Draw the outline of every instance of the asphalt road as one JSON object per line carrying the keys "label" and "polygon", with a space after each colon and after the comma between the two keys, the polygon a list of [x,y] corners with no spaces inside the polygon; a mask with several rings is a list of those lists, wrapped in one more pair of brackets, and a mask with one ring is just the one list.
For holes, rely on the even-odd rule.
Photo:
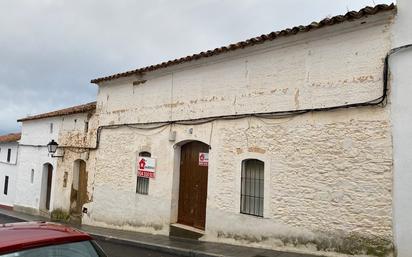
{"label": "asphalt road", "polygon": [[[96,240],[109,257],[175,257],[178,255],[173,255],[140,248],[130,245],[111,241],[103,240]],[[21,222],[22,220],[12,217],[0,214],[0,224],[6,223]]]}

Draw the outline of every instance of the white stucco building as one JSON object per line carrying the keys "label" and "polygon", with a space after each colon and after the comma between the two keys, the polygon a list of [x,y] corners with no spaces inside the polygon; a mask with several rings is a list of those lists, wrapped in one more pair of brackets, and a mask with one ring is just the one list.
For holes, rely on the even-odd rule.
{"label": "white stucco building", "polygon": [[394,32],[402,13],[397,14],[395,6],[380,5],[324,20],[320,22],[272,33],[213,50],[156,65],[93,80],[99,87],[93,132],[87,136],[88,158],[88,201],[83,205],[84,211],[82,222],[86,224],[171,235],[184,231],[203,240],[216,241],[280,249],[298,249],[309,252],[320,251],[383,256],[391,256],[398,246],[393,229],[393,157],[391,115],[392,102],[387,97],[391,85],[386,78],[384,59],[394,46]]}
{"label": "white stucco building", "polygon": [[[10,177],[10,183],[15,183],[16,193],[5,198],[0,195],[0,204],[12,206],[17,210],[48,215],[53,209],[62,209],[84,224],[169,235],[186,235],[204,240],[286,250],[363,255],[412,257],[412,187],[410,147],[412,99],[411,81],[412,55],[412,4],[401,0],[396,5],[382,5],[326,19],[320,22],[275,32],[223,47],[163,63],[92,80],[99,88],[96,102],[21,119],[22,133],[19,146],[13,141],[18,153],[17,165],[5,164],[18,169],[17,178]],[[58,157],[52,158],[45,147],[52,139],[59,143]],[[3,182],[3,153],[10,143],[0,141],[0,190]]]}
{"label": "white stucco building", "polygon": [[15,188],[17,173],[18,149],[18,142],[20,139],[20,133],[13,133],[9,134],[0,136],[0,207],[8,208],[12,208],[14,203],[15,195]]}
{"label": "white stucco building", "polygon": [[91,103],[28,117],[18,120],[22,125],[21,139],[19,143],[19,148],[18,175],[16,186],[16,195],[14,205],[15,210],[44,215],[49,216],[51,211],[59,207],[64,200],[65,195],[60,194],[64,182],[57,179],[58,170],[56,165],[58,156],[64,156],[65,151],[70,151],[70,148],[66,149],[60,148],[57,152],[54,157],[48,153],[47,144],[53,140],[58,141],[59,135],[63,133],[70,133],[74,134],[79,130],[83,131],[88,128],[87,119],[87,112],[95,109],[95,104]]}

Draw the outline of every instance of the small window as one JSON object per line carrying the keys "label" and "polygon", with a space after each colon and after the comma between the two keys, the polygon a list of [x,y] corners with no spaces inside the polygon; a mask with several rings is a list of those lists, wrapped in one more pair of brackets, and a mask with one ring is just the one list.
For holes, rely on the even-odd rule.
{"label": "small window", "polygon": [[[148,195],[149,182],[149,178],[141,177],[137,176],[137,182],[136,189],[136,193],[146,195]],[[151,157],[151,153],[147,152],[140,152],[139,155],[141,157]]]}
{"label": "small window", "polygon": [[54,133],[53,132],[53,123],[50,123],[50,134]]}
{"label": "small window", "polygon": [[263,217],[264,183],[264,162],[254,159],[250,159],[242,161],[241,188],[241,204],[240,211],[241,213],[256,216]]}
{"label": "small window", "polygon": [[85,121],[84,124],[84,132],[87,133],[88,131],[89,126],[89,122],[87,121]]}
{"label": "small window", "polygon": [[8,191],[8,188],[9,176],[5,176],[4,187],[4,195],[7,195]]}
{"label": "small window", "polygon": [[7,162],[10,162],[11,158],[11,149],[8,149],[7,156]]}
{"label": "small window", "polygon": [[34,182],[34,169],[31,169],[30,181],[32,185]]}

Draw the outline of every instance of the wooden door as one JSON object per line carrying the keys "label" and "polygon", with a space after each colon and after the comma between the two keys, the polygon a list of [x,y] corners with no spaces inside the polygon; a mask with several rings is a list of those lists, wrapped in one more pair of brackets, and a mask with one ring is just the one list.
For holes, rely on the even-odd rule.
{"label": "wooden door", "polygon": [[208,153],[209,149],[209,146],[203,143],[195,141],[186,144],[181,147],[180,179],[179,190],[178,224],[179,223],[195,227],[201,229],[205,229],[206,211],[207,188],[208,172],[208,167],[203,165],[199,165],[199,153]]}
{"label": "wooden door", "polygon": [[47,171],[47,183],[46,200],[46,209],[49,210],[50,210],[50,202],[51,196],[52,178],[52,172],[53,168],[52,165],[48,164]]}
{"label": "wooden door", "polygon": [[76,211],[77,213],[81,213],[83,204],[87,202],[87,181],[86,164],[84,161],[80,161],[79,164],[79,172],[78,185],[78,189],[76,203]]}

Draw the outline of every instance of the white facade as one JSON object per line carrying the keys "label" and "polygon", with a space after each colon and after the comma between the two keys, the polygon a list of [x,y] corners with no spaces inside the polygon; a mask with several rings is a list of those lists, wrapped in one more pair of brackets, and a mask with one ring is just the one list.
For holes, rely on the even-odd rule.
{"label": "white facade", "polygon": [[[169,225],[176,222],[178,214],[180,149],[186,142],[199,141],[210,146],[209,155],[206,222],[203,240],[220,241],[275,248],[299,247],[305,251],[322,250],[373,254],[370,249],[384,249],[382,254],[390,255],[393,241],[392,224],[392,146],[389,113],[389,106],[364,107],[320,112],[310,112],[302,115],[270,120],[259,117],[250,117],[230,121],[222,119],[201,124],[175,124],[150,130],[140,130],[134,126],[121,126],[127,124],[192,119],[229,115],[298,110],[336,106],[364,102],[381,97],[382,90],[383,59],[391,47],[391,22],[394,12],[386,12],[370,17],[276,40],[251,47],[174,66],[138,76],[132,76],[99,83],[96,114],[100,126],[112,126],[101,130],[99,149],[91,152],[89,166],[95,166],[89,176],[89,187],[93,187],[93,201],[85,205],[89,211],[82,221],[87,224],[165,234],[169,234]],[[251,158],[264,161],[264,207],[263,218],[240,213],[240,178],[242,161]],[[149,152],[157,161],[156,179],[150,179],[148,195],[136,194],[136,156],[142,151]],[[176,132],[176,139],[169,141],[171,132]],[[132,84],[136,80],[145,82]]]}
{"label": "white facade", "polygon": [[[71,197],[61,193],[61,189],[62,185],[58,179],[57,157],[52,158],[47,149],[47,145],[52,139],[59,143],[59,133],[75,133],[76,131],[85,129],[85,121],[88,115],[82,114],[74,114],[33,120],[23,121],[22,126],[22,136],[20,142],[18,168],[17,195],[15,201],[15,209],[33,213],[47,213],[59,207],[66,200],[65,197]],[[52,171],[50,205],[48,209],[46,207],[47,191],[48,169],[48,165],[52,165]],[[58,156],[64,155],[65,149],[59,148],[55,155]]]}
{"label": "white facade", "polygon": [[[412,48],[410,48],[392,55],[390,60],[391,72],[391,87],[392,95],[391,99],[392,105],[392,123],[394,155],[394,221],[395,241],[398,253],[397,257],[408,257],[412,256],[412,174],[412,153],[411,149],[412,143],[412,115],[411,117],[412,109]],[[412,44],[412,35],[411,31],[412,17],[412,2],[405,0],[398,0],[398,12],[394,24],[392,33],[393,39],[393,48],[403,46],[408,44]]]}
{"label": "white facade", "polygon": [[[21,143],[0,144],[0,204],[35,213],[46,213],[58,208],[68,212],[73,208],[73,192],[79,190],[79,162],[86,162],[87,190],[81,206],[88,210],[81,221],[85,224],[169,235],[169,225],[178,222],[179,184],[182,146],[187,142],[198,141],[210,146],[209,155],[206,219],[203,240],[224,242],[279,249],[299,248],[303,253],[319,250],[356,254],[391,256],[393,250],[401,257],[412,257],[412,178],[411,168],[412,94],[412,49],[393,54],[390,60],[390,98],[386,106],[361,107],[308,113],[270,120],[263,117],[249,117],[233,120],[218,119],[200,124],[175,124],[148,130],[139,129],[139,124],[256,113],[280,112],[332,107],[364,102],[381,97],[383,90],[383,60],[390,49],[412,43],[412,2],[398,0],[398,10],[384,12],[357,20],[278,39],[249,47],[134,76],[125,77],[99,83],[96,114],[86,113],[23,121]],[[264,165],[264,187],[263,218],[240,213],[241,178],[242,162],[249,159],[261,160]],[[156,179],[149,179],[148,195],[136,194],[137,157],[140,152],[149,152],[156,161]],[[45,145],[53,139],[64,147],[55,155],[65,155],[62,159],[50,158]],[[52,174],[50,206],[46,209],[47,177],[49,163],[53,168]],[[9,177],[9,193],[3,195],[5,175]],[[12,151],[10,162],[6,162],[9,147]]]}
{"label": "white facade", "polygon": [[1,143],[0,141],[0,205],[13,206],[15,197],[15,187],[17,175],[18,146],[18,142],[7,142]]}

